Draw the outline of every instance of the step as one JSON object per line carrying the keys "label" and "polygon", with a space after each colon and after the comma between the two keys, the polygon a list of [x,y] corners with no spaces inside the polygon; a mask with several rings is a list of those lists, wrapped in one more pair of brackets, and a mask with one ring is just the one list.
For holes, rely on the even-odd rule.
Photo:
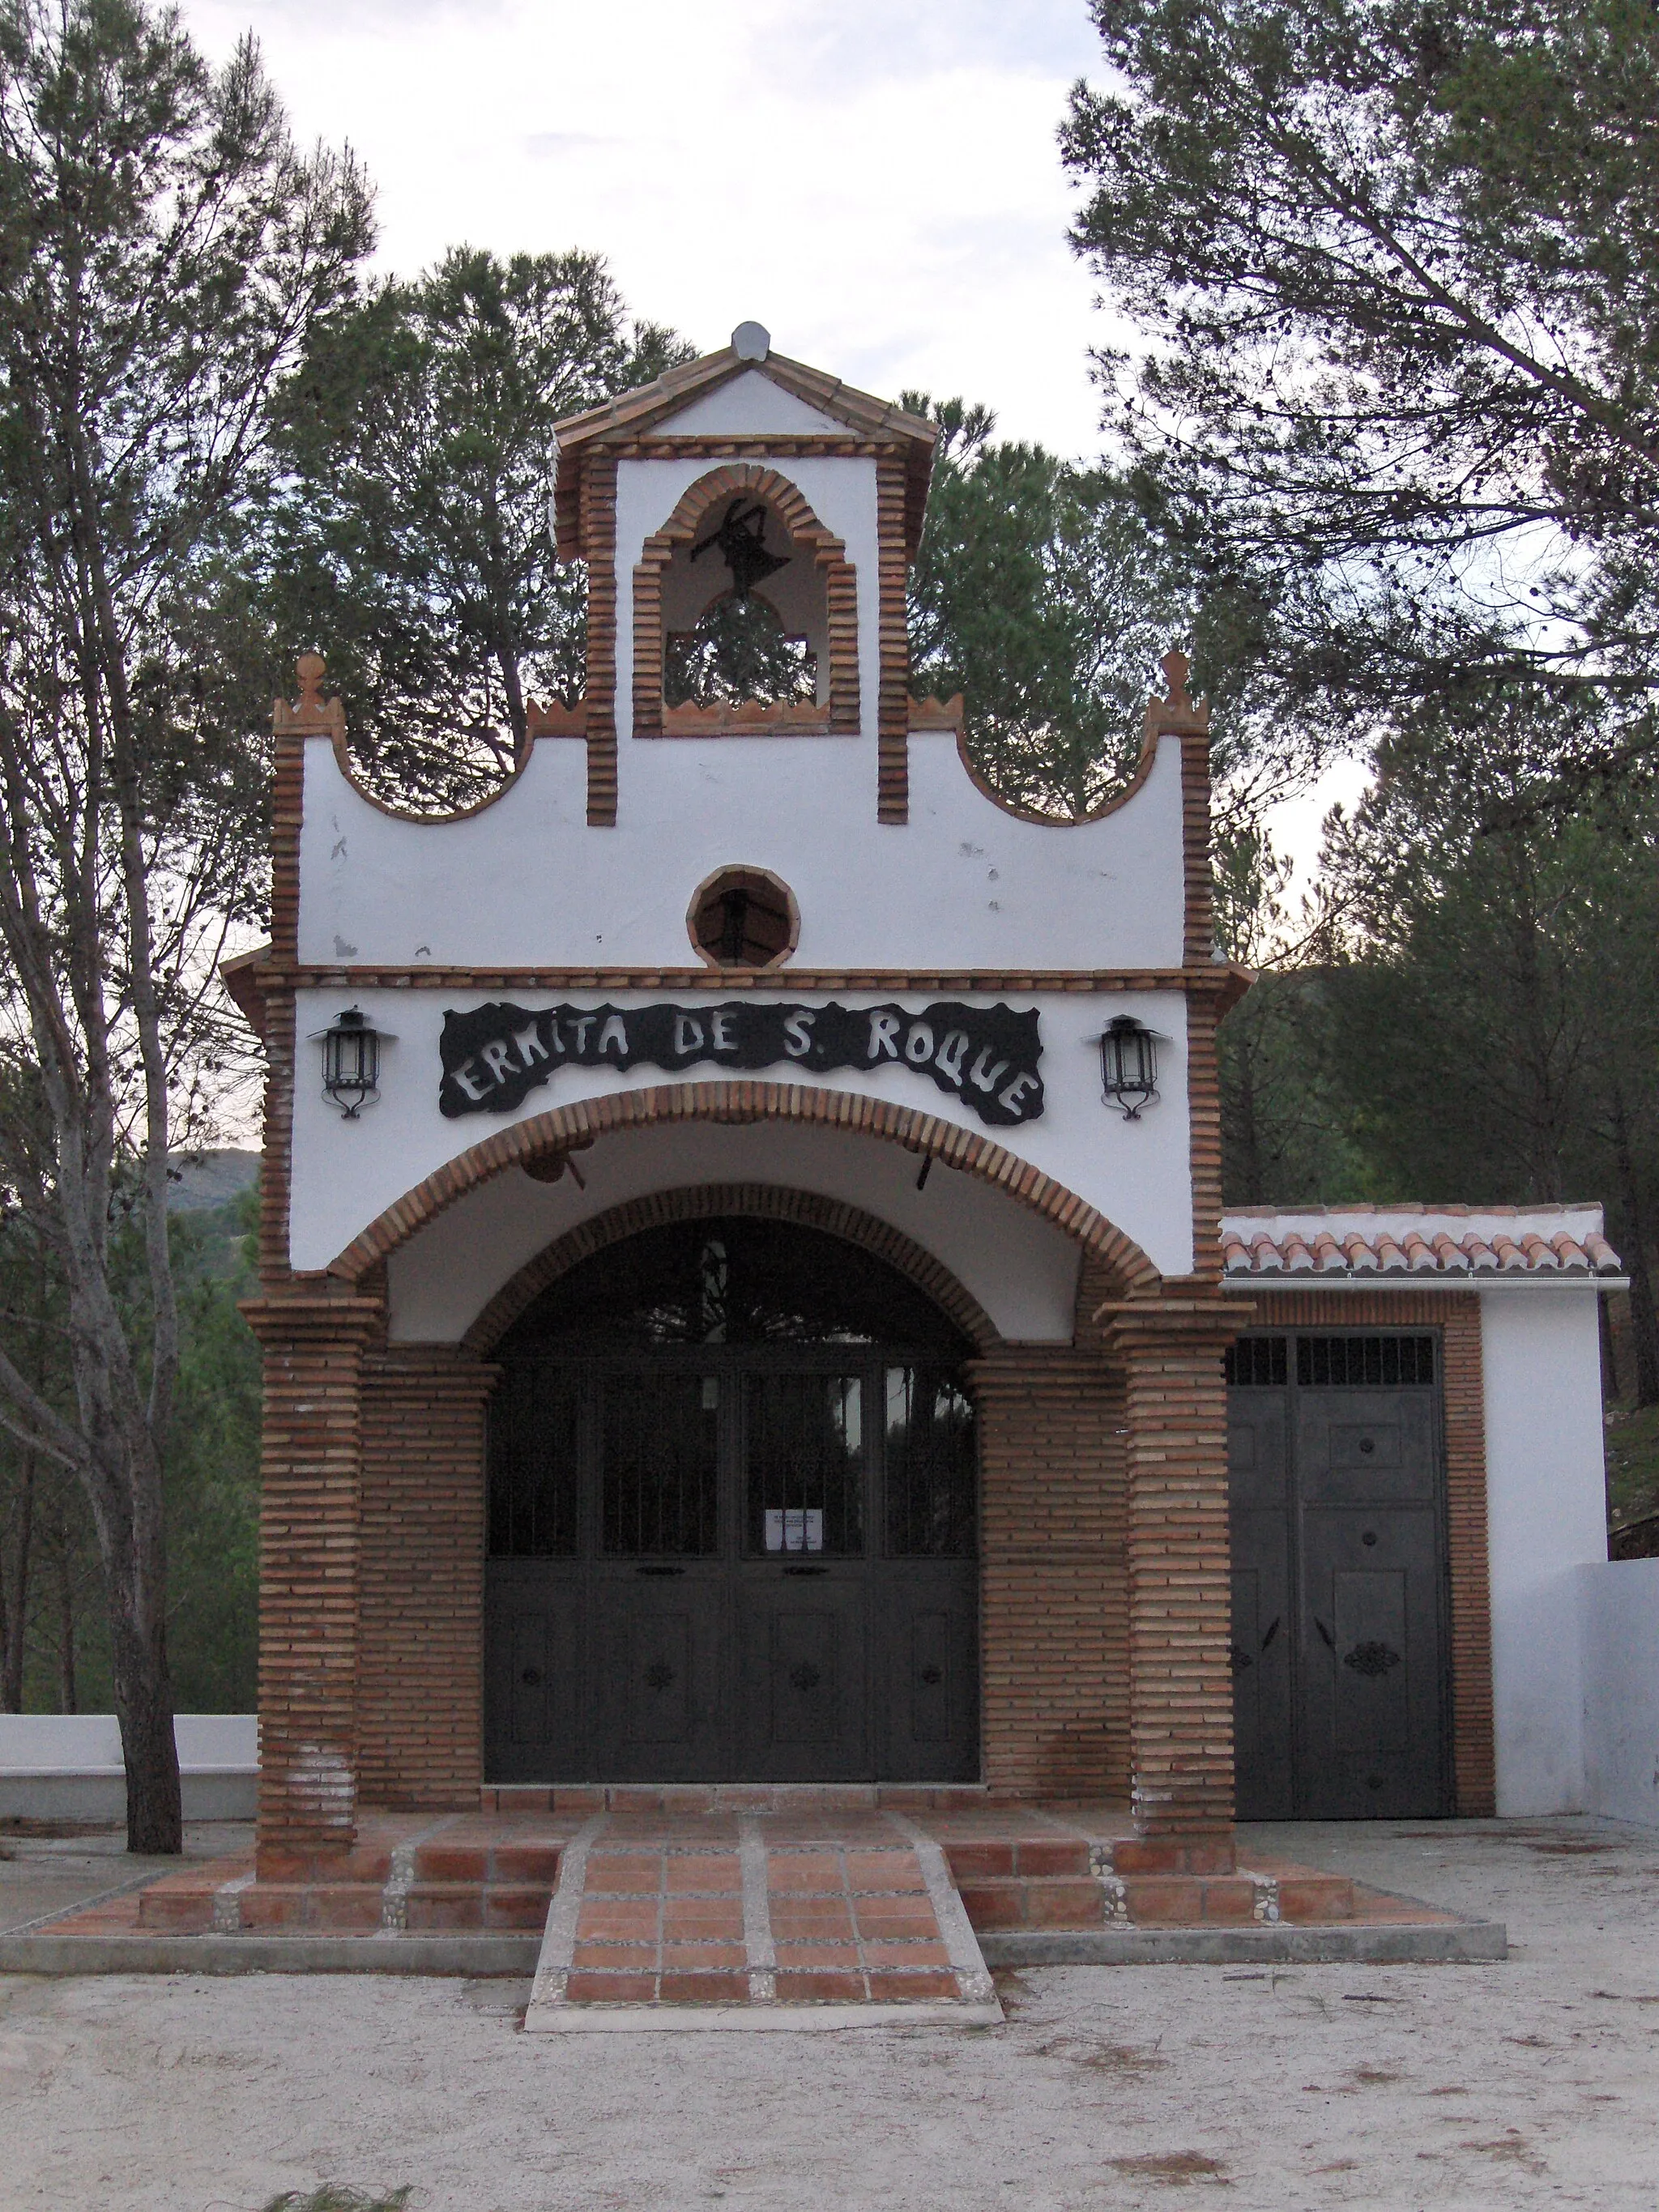
{"label": "step", "polygon": [[959,1883],[1015,1877],[1030,1878],[1066,1877],[1086,1881],[1093,1875],[1091,1844],[1085,1838],[1042,1838],[961,1840],[942,1839],[942,1849],[953,1878]]}
{"label": "step", "polygon": [[412,1856],[413,1877],[417,1883],[540,1884],[550,1895],[556,1882],[562,1844],[556,1842],[520,1838],[467,1841],[441,1836],[416,1845]]}
{"label": "step", "polygon": [[1099,1927],[1109,1919],[1107,1887],[1097,1879],[1060,1875],[962,1877],[951,1866],[964,1911],[976,1933],[1020,1928]]}

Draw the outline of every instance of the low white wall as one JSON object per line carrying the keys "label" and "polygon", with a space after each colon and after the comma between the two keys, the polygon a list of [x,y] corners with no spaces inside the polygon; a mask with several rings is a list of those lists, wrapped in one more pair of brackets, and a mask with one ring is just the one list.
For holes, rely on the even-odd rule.
{"label": "low white wall", "polygon": [[[118,1726],[114,1715],[0,1715],[0,1817],[121,1820],[125,1814],[125,1788]],[[255,1808],[258,1763],[256,1715],[176,1715],[174,1725],[186,1819],[252,1819]]]}
{"label": "low white wall", "polygon": [[1659,1559],[1600,1562],[1577,1570],[1584,1704],[1585,1809],[1659,1828]]}
{"label": "low white wall", "polygon": [[1557,1285],[1528,1282],[1481,1289],[1498,1808],[1501,1816],[1584,1810],[1586,1692],[1579,1631],[1578,1572],[1606,1559],[1606,1516],[1597,1287],[1593,1280]]}

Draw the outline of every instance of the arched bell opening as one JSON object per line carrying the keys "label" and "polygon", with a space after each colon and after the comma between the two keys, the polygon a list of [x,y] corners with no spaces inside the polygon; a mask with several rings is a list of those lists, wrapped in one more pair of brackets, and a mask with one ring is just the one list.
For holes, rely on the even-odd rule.
{"label": "arched bell opening", "polygon": [[501,1375],[489,1414],[485,1772],[495,1782],[964,1780],[979,1774],[976,1423],[965,1371],[977,1347],[956,1319],[900,1268],[845,1238],[789,1220],[716,1213],[660,1223],[590,1252],[538,1292],[493,1348]]}

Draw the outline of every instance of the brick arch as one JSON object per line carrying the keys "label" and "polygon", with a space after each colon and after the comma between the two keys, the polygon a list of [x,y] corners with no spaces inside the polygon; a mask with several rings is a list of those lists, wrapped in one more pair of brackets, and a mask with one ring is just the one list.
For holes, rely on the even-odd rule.
{"label": "brick arch", "polygon": [[[662,737],[664,731],[664,642],[661,610],[663,574],[677,548],[691,541],[714,506],[740,495],[763,499],[779,514],[794,543],[809,546],[824,578],[829,639],[830,690],[827,729],[830,734],[857,734],[860,726],[856,575],[842,542],[820,521],[797,486],[774,469],[754,464],[730,463],[711,471],[688,488],[663,527],[646,538],[633,577],[633,726],[635,738]],[[791,716],[784,726],[796,726],[799,714]]]}
{"label": "brick arch", "polygon": [[926,1248],[888,1223],[850,1203],[787,1187],[762,1184],[704,1184],[646,1194],[608,1209],[557,1238],[518,1272],[485,1305],[461,1340],[464,1349],[487,1358],[505,1333],[541,1292],[580,1261],[636,1234],[670,1223],[727,1216],[781,1221],[825,1231],[883,1260],[925,1292],[983,1354],[1003,1342],[994,1324],[965,1286]]}
{"label": "brick arch", "polygon": [[1163,1284],[1159,1272],[1139,1245],[1079,1195],[994,1141],[937,1116],[864,1094],[801,1085],[733,1080],[647,1087],[572,1103],[501,1128],[446,1164],[376,1218],[330,1264],[325,1272],[356,1285],[418,1231],[470,1192],[511,1167],[522,1166],[623,1129],[685,1121],[739,1124],[770,1120],[834,1127],[899,1145],[1000,1188],[1067,1233],[1103,1264],[1119,1295],[1155,1296]]}

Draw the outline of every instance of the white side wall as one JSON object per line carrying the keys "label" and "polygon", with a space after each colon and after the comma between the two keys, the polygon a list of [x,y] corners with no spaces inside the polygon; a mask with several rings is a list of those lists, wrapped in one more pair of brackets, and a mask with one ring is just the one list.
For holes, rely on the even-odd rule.
{"label": "white side wall", "polygon": [[1573,1812],[1585,1808],[1585,1683],[1579,1629],[1579,1570],[1606,1560],[1606,1521],[1597,1286],[1584,1281],[1557,1285],[1533,1282],[1481,1290],[1498,1804],[1500,1815]]}
{"label": "white side wall", "polygon": [[[0,1715],[0,1817],[121,1820],[125,1814],[125,1788],[118,1720],[113,1714],[87,1715]],[[251,1715],[178,1715],[173,1722],[186,1820],[251,1819],[254,1814],[258,1771],[258,1719]]]}
{"label": "white side wall", "polygon": [[1659,1828],[1659,1559],[1599,1562],[1577,1570],[1584,1692],[1585,1809]]}

